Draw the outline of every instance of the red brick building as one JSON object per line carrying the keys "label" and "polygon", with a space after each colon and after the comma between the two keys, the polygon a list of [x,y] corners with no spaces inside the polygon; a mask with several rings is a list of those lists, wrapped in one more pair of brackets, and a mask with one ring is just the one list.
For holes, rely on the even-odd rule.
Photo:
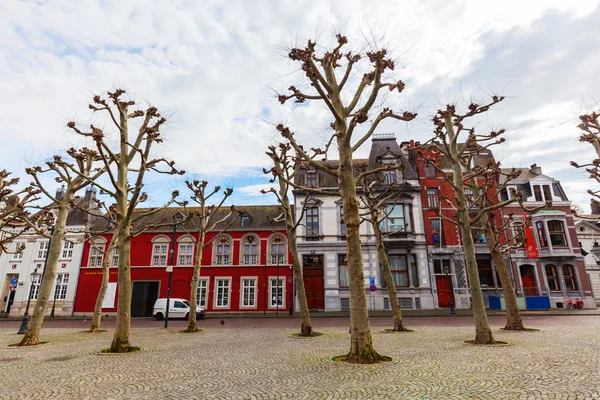
{"label": "red brick building", "polygon": [[[293,276],[289,251],[284,225],[270,220],[278,214],[278,206],[247,206],[243,215],[237,216],[234,224],[218,237],[204,250],[200,275],[199,302],[209,313],[224,312],[288,312],[293,296]],[[189,299],[192,279],[195,248],[193,226],[189,221],[177,227],[174,244],[172,240],[173,225],[152,229],[133,238],[131,244],[132,316],[151,316],[155,299],[167,297],[168,277],[166,267],[171,264],[170,250],[175,249],[171,297]],[[106,250],[112,234],[108,234],[85,245],[74,307],[75,314],[92,314],[100,286],[102,275],[101,265],[104,255],[98,249]],[[117,253],[112,258],[109,278],[110,286],[102,313],[116,313],[117,288]],[[179,209],[168,209],[152,215],[153,221],[171,221]],[[216,227],[216,231],[208,234],[206,240],[212,240],[222,227]],[[107,222],[100,220],[99,226]]]}

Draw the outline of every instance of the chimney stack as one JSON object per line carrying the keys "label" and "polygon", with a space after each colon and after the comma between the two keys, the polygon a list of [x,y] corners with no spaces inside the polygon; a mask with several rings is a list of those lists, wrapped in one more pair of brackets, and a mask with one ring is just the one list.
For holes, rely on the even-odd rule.
{"label": "chimney stack", "polygon": [[536,175],[540,175],[542,174],[542,170],[540,166],[539,168],[536,163],[535,163],[530,166],[530,172],[536,174]]}

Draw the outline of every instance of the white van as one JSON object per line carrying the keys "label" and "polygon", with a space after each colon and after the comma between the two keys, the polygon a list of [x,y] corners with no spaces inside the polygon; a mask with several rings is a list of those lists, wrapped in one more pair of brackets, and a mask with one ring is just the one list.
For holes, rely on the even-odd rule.
{"label": "white van", "polygon": [[[179,298],[171,298],[169,302],[170,307],[169,310],[169,318],[183,318],[188,319],[190,310],[190,303],[188,300]],[[153,314],[156,320],[163,320],[166,314],[167,298],[160,298],[156,300],[154,305]],[[199,319],[205,317],[205,311],[202,307],[198,306],[196,312],[196,317]]]}

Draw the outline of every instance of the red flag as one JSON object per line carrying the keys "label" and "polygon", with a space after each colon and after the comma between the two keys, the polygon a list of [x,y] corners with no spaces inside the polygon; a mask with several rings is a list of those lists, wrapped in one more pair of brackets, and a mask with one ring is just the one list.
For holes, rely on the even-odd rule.
{"label": "red flag", "polygon": [[529,223],[527,223],[527,216],[524,211],[524,222],[526,223],[524,229],[525,229],[526,247],[527,258],[538,258],[538,251],[536,246],[535,239],[531,230]]}

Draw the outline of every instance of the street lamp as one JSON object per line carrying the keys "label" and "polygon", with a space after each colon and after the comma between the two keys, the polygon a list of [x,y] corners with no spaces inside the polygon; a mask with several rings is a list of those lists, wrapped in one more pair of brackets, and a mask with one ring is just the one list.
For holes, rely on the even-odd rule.
{"label": "street lamp", "polygon": [[[29,311],[32,294],[33,286],[33,279],[30,282],[30,287],[28,299],[25,312],[19,329],[18,334],[25,334],[27,330],[29,318]],[[40,285],[43,281],[46,269],[47,262],[53,235],[54,231],[54,225],[50,227],[50,237],[48,243],[48,247],[46,252]],[[37,275],[37,266],[33,273]]]}
{"label": "street lamp", "polygon": [[173,269],[174,263],[175,250],[176,232],[178,223],[181,221],[183,216],[178,212],[173,216],[173,227],[171,243],[170,256],[169,264],[166,269],[169,274],[168,282],[167,301],[166,307],[164,328],[166,329],[168,326],[169,313],[171,292],[172,278]]}

